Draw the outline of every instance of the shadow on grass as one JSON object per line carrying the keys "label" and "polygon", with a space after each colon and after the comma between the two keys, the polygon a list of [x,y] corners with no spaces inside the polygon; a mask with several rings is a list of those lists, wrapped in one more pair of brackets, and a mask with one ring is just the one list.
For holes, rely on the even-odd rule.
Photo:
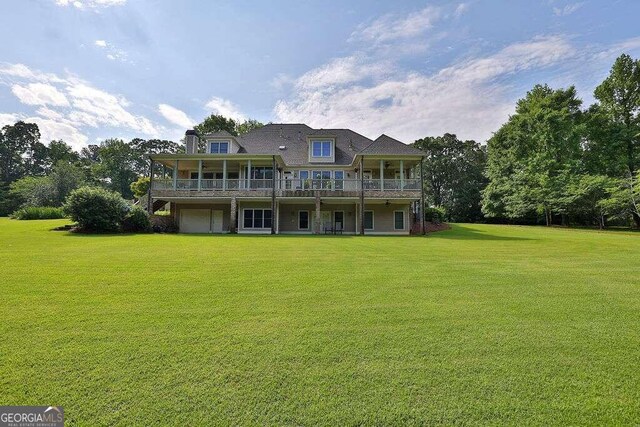
{"label": "shadow on grass", "polygon": [[[491,231],[480,230],[467,226],[456,224],[452,224],[451,229],[428,234],[428,238],[450,240],[476,240],[499,241],[524,241],[535,240],[537,239],[522,237],[510,236],[506,236],[492,233]],[[499,232],[499,228],[495,230]]]}

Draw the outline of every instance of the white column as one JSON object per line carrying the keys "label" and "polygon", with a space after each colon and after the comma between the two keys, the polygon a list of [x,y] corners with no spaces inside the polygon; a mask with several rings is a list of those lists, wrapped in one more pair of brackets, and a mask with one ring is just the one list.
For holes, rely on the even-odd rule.
{"label": "white column", "polygon": [[225,158],[223,161],[223,190],[226,190],[227,188],[227,161]]}
{"label": "white column", "polygon": [[359,234],[358,221],[358,204],[356,201],[355,206],[355,233],[356,235]]}
{"label": "white column", "polygon": [[252,169],[251,163],[251,159],[249,159],[248,162],[248,172],[247,183],[248,189],[251,189],[251,167]]}
{"label": "white column", "polygon": [[173,171],[173,189],[176,190],[177,188],[178,167],[179,160],[175,160],[175,163]]}
{"label": "white column", "polygon": [[404,176],[405,172],[404,168],[404,164],[403,160],[400,160],[400,189],[403,190],[404,188]]}
{"label": "white column", "polygon": [[380,190],[384,190],[384,160],[380,160]]}
{"label": "white column", "polygon": [[203,162],[201,158],[198,162],[198,183],[197,188],[199,192],[201,190],[202,172]]}

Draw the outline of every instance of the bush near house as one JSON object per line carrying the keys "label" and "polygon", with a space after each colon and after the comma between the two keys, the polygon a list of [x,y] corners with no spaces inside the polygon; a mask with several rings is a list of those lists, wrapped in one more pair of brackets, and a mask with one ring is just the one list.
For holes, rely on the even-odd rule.
{"label": "bush near house", "polygon": [[30,220],[53,219],[60,219],[65,217],[65,215],[62,208],[56,207],[37,207],[32,206],[19,209],[11,214],[12,218],[20,220]]}
{"label": "bush near house", "polygon": [[130,210],[125,217],[122,222],[122,231],[127,232],[151,232],[152,230],[151,222],[147,213],[145,210],[138,206],[133,206]]}
{"label": "bush near house", "polygon": [[64,211],[72,220],[76,221],[82,231],[97,232],[115,232],[120,231],[121,225],[129,210],[127,203],[118,193],[113,192],[100,188],[82,187],[70,193],[64,205]]}
{"label": "bush near house", "polygon": [[173,218],[167,214],[155,214],[150,216],[150,220],[153,232],[160,233],[177,233],[178,229],[177,225]]}

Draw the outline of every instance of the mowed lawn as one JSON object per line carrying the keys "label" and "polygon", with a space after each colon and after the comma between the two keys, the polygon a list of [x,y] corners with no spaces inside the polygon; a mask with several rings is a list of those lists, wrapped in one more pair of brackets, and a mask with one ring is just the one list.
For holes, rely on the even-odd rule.
{"label": "mowed lawn", "polygon": [[452,230],[423,237],[133,235],[91,236],[49,231],[66,221],[20,221],[0,219],[0,405],[63,405],[69,425],[433,425],[437,424],[602,425],[640,423],[640,233],[481,225],[454,225]]}

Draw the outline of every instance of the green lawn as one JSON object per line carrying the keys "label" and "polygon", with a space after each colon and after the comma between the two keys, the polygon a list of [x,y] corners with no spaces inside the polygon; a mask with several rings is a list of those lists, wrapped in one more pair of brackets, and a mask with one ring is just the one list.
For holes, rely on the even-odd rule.
{"label": "green lawn", "polygon": [[632,425],[640,423],[640,233],[457,224],[452,230],[425,237],[235,236],[160,235],[91,236],[48,231],[66,221],[18,221],[0,218],[0,405],[63,405],[69,425],[432,425],[437,424]]}

